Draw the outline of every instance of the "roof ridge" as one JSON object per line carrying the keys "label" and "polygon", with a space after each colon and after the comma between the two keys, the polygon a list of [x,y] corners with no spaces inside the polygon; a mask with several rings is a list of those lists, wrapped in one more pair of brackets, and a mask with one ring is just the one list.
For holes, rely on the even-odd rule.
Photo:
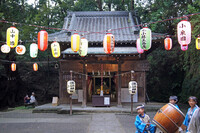
{"label": "roof ridge", "polygon": [[75,12],[68,12],[68,17],[73,15],[74,14],[77,16],[125,16],[129,15],[129,12],[127,11],[79,11]]}

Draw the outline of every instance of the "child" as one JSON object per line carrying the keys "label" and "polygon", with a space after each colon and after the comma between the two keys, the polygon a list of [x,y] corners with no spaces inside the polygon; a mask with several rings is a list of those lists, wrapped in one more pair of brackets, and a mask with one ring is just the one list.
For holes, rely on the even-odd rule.
{"label": "child", "polygon": [[150,117],[144,113],[144,105],[140,105],[142,106],[139,106],[136,108],[139,115],[136,116],[135,124],[136,128],[137,128],[136,133],[148,133],[149,130],[150,132],[151,133],[155,133],[156,129],[156,126],[150,123]]}
{"label": "child", "polygon": [[178,100],[177,96],[170,96],[169,101],[169,103],[173,104],[175,107],[179,109],[178,105],[176,104],[178,101]]}
{"label": "child", "polygon": [[190,106],[190,108],[189,108],[184,121],[183,124],[184,125],[186,126],[186,133],[188,132],[188,127],[190,123],[191,117],[192,119],[193,113],[194,113],[197,108],[198,110],[198,106],[196,105],[197,103],[197,98],[193,96],[190,96],[188,100],[188,102]]}

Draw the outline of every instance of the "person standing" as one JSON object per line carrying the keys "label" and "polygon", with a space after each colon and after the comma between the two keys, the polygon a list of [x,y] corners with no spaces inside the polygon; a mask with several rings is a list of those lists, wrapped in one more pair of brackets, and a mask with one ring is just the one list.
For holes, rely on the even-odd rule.
{"label": "person standing", "polygon": [[190,107],[187,112],[185,119],[183,123],[184,126],[185,124],[186,129],[186,133],[189,133],[188,128],[191,121],[191,119],[196,109],[198,109],[198,106],[196,105],[197,103],[197,98],[194,96],[190,96],[188,100],[188,102],[190,106]]}
{"label": "person standing", "polygon": [[191,119],[191,121],[188,128],[188,133],[200,133],[200,108],[196,109]]}

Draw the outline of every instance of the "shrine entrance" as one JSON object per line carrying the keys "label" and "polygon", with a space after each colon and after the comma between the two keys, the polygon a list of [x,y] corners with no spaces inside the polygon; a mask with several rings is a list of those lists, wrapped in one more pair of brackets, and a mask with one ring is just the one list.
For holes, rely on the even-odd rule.
{"label": "shrine entrance", "polygon": [[[113,102],[117,102],[117,100],[116,96],[117,90],[115,80],[115,73],[110,73],[106,75],[106,72],[104,72],[105,75],[103,77],[103,95],[109,95],[110,97],[110,101]],[[101,77],[99,74],[97,75],[90,76],[92,77],[88,79],[88,87],[87,102],[92,102],[92,95],[100,95],[101,87]]]}

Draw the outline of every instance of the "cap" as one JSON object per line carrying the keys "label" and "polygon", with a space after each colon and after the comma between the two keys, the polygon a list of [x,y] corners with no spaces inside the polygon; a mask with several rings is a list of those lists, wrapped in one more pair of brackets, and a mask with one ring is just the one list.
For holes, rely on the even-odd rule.
{"label": "cap", "polygon": [[141,108],[144,109],[144,105],[143,104],[138,106],[137,106],[136,110],[141,109]]}
{"label": "cap", "polygon": [[169,100],[173,100],[178,101],[178,97],[176,96],[170,96]]}

